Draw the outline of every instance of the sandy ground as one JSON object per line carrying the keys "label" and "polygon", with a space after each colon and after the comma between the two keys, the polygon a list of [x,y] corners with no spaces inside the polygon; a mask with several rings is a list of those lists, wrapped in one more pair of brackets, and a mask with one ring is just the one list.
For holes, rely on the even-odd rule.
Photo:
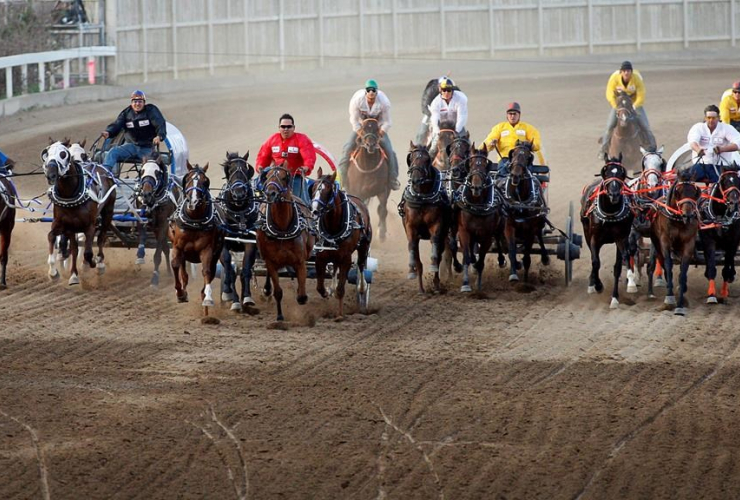
{"label": "sandy ground", "polygon": [[[18,223],[12,244],[8,289],[0,294],[0,498],[139,498],[494,498],[498,499],[735,498],[740,494],[740,434],[736,434],[739,378],[738,284],[725,305],[703,305],[706,282],[699,268],[690,272],[690,315],[677,318],[641,292],[611,312],[608,294],[587,296],[588,250],[584,248],[571,287],[565,288],[561,260],[544,269],[536,261],[534,290],[512,287],[490,258],[483,297],[459,294],[459,276],[440,295],[420,295],[406,276],[406,243],[395,207],[400,195],[392,195],[389,240],[371,249],[381,265],[371,289],[372,315],[358,315],[353,297],[346,322],[334,322],[335,301],[320,299],[312,289],[307,307],[295,304],[293,285],[285,279],[288,329],[273,329],[274,303],[261,303],[259,316],[238,315],[217,307],[218,325],[202,325],[197,303],[177,304],[170,277],[156,291],[148,287],[152,263],[136,268],[133,251],[109,249],[107,274],[83,273],[81,287],[47,279],[45,226]],[[338,154],[348,133],[347,100],[368,76],[377,78],[394,103],[392,139],[402,157],[420,119],[419,96],[427,79],[449,70],[470,99],[469,129],[477,142],[504,116],[506,102],[519,100],[526,120],[540,128],[553,174],[550,196],[553,223],[563,226],[569,205],[599,170],[596,142],[609,111],[603,95],[606,79],[621,57],[557,62],[421,63],[302,73],[250,82],[149,96],[188,137],[193,162],[218,164],[229,150],[256,152],[283,112],[294,113],[298,129]],[[637,65],[648,82],[647,112],[658,141],[669,153],[683,143],[688,129],[738,76],[723,60],[702,57],[690,65],[684,55],[648,59]],[[121,100],[24,113],[1,122],[2,149],[20,163],[19,173],[34,169],[48,137],[93,138],[127,103]],[[44,178],[23,177],[16,182],[26,198],[44,193]],[[602,278],[611,287],[612,246],[605,248]],[[189,288],[196,297],[202,278],[194,277]]]}

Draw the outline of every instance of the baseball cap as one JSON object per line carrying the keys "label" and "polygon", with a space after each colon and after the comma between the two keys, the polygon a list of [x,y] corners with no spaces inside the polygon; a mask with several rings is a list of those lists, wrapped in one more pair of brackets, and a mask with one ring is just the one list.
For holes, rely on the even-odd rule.
{"label": "baseball cap", "polygon": [[521,113],[521,108],[519,103],[517,102],[512,102],[508,104],[507,108],[507,112],[511,111],[515,111]]}

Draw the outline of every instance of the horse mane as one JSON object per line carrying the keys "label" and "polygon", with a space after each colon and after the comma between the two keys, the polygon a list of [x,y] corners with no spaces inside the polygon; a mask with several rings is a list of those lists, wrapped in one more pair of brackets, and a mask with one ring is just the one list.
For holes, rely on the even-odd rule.
{"label": "horse mane", "polygon": [[439,126],[440,130],[446,129],[450,129],[455,130],[456,125],[456,121],[449,120],[445,119],[447,120],[441,120]]}

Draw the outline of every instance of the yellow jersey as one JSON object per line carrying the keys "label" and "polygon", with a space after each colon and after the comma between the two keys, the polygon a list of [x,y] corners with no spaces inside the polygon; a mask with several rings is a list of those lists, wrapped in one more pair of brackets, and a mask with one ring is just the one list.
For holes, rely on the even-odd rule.
{"label": "yellow jersey", "polygon": [[494,126],[488,135],[483,141],[489,149],[492,149],[492,142],[496,140],[499,153],[503,157],[508,157],[509,152],[515,147],[518,140],[532,142],[533,146],[533,152],[537,152],[537,157],[540,165],[546,165],[544,158],[541,151],[541,141],[539,131],[533,126],[524,122],[519,122],[513,127],[507,120]]}
{"label": "yellow jersey", "polygon": [[615,71],[609,78],[606,89],[606,98],[613,108],[617,109],[617,102],[614,94],[616,89],[622,89],[631,97],[634,107],[637,108],[643,106],[645,98],[645,88],[643,79],[638,71],[633,71],[631,78],[625,86],[621,76],[620,71]]}
{"label": "yellow jersey", "polygon": [[723,97],[719,106],[720,114],[720,118],[723,123],[729,124],[733,121],[740,121],[740,106],[734,97],[731,91],[728,93],[723,94]]}

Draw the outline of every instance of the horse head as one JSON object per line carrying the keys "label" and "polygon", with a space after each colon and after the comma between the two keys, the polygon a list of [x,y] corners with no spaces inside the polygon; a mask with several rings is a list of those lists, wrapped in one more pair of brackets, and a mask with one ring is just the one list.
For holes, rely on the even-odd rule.
{"label": "horse head", "polygon": [[150,207],[154,205],[156,201],[156,195],[165,179],[166,171],[166,167],[158,154],[151,158],[144,158],[141,170],[140,185],[140,198],[142,203],[146,206]]}
{"label": "horse head", "polygon": [[379,147],[380,141],[380,128],[378,120],[375,118],[368,117],[364,114],[362,114],[362,122],[360,130],[358,132],[358,143],[370,154],[374,154]]}
{"label": "horse head", "polygon": [[698,204],[701,197],[701,190],[693,181],[682,178],[677,178],[669,193],[667,204],[677,216],[681,218],[684,223],[687,223],[693,219],[698,218]]}
{"label": "horse head", "polygon": [[244,204],[248,201],[252,194],[251,181],[255,171],[252,165],[248,164],[249,150],[243,157],[237,152],[227,152],[226,160],[221,164],[224,170],[226,182],[226,195],[229,201],[235,205],[240,206]]}
{"label": "horse head", "polygon": [[734,164],[728,167],[723,167],[718,183],[719,188],[722,199],[727,208],[725,215],[735,216],[740,210],[740,175],[738,171],[738,165]]}
{"label": "horse head", "polygon": [[532,177],[529,167],[533,164],[534,158],[532,151],[532,143],[528,141],[523,141],[517,140],[515,147],[509,153],[509,178],[511,183],[514,187],[518,186],[522,179],[527,179]]}
{"label": "horse head", "polygon": [[493,178],[491,174],[493,170],[493,163],[487,158],[488,150],[484,143],[479,150],[477,149],[474,142],[470,147],[467,163],[467,174],[465,183],[475,198],[480,197],[483,191],[493,186]]}
{"label": "horse head", "polygon": [[437,158],[434,159],[439,169],[442,170],[449,168],[449,164],[447,152],[449,147],[458,135],[455,130],[456,125],[455,121],[441,120],[439,126],[440,129],[437,138]]}
{"label": "horse head", "polygon": [[336,180],[336,171],[330,174],[324,175],[320,166],[317,173],[318,178],[314,183],[312,187],[312,197],[311,207],[313,215],[316,219],[332,209],[335,205],[338,192]]}
{"label": "horse head", "polygon": [[42,163],[45,176],[49,185],[54,185],[61,178],[68,175],[73,160],[68,147],[58,141],[53,143],[44,149],[41,154]]}
{"label": "horse head", "polygon": [[666,161],[662,156],[664,149],[662,145],[660,148],[655,151],[647,150],[641,147],[640,150],[643,156],[642,161],[642,168],[640,184],[645,186],[647,190],[647,196],[652,199],[656,199],[661,196],[659,187],[661,186],[666,166]]}
{"label": "horse head", "polygon": [[89,157],[85,149],[86,139],[82,139],[84,140],[79,143],[73,143],[68,146],[69,151],[73,159],[74,160],[80,163],[85,163],[89,161]]}
{"label": "horse head", "polygon": [[605,154],[605,164],[601,170],[602,186],[608,199],[611,204],[616,205],[621,199],[627,176],[627,172],[622,163],[622,153],[616,158],[610,158]]}
{"label": "horse head", "polygon": [[182,183],[184,192],[185,206],[189,216],[194,219],[197,219],[205,216],[205,211],[210,202],[210,181],[206,175],[209,166],[208,162],[203,168],[197,164],[193,166],[188,160],[187,165],[187,173],[184,175]]}
{"label": "horse head", "polygon": [[425,185],[433,183],[436,177],[435,171],[429,151],[426,146],[420,145],[416,145],[410,141],[410,150],[407,156],[408,176],[412,187],[416,192]]}
{"label": "horse head", "polygon": [[616,99],[617,105],[616,111],[618,119],[618,125],[623,127],[628,125],[632,121],[636,119],[636,113],[630,95],[622,89],[616,89],[614,93]]}
{"label": "horse head", "polygon": [[448,159],[453,180],[461,183],[464,180],[468,173],[466,161],[470,153],[471,145],[469,138],[469,131],[463,136],[459,136],[454,139],[451,144],[447,146],[446,152]]}
{"label": "horse head", "polygon": [[292,175],[285,167],[279,166],[271,166],[264,176],[263,190],[267,203],[273,203],[283,201],[291,201],[292,191]]}

